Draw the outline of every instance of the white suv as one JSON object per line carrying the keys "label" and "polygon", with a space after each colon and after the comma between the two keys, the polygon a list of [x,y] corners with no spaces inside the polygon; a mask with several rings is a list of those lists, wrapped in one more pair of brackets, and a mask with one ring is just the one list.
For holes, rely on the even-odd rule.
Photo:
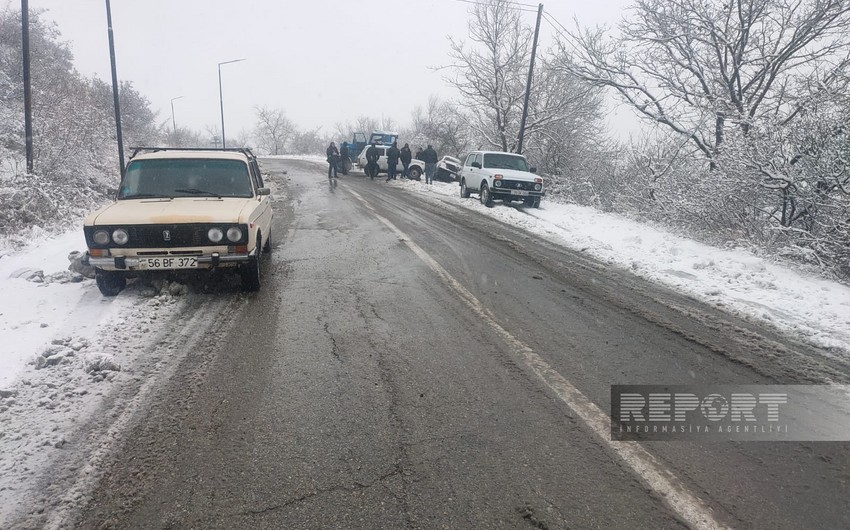
{"label": "white suv", "polygon": [[478,193],[482,204],[491,208],[494,198],[508,202],[521,200],[526,206],[538,208],[540,204],[541,198],[545,195],[542,178],[535,174],[536,169],[529,166],[524,156],[512,153],[484,151],[478,151],[468,154],[460,171],[460,196],[467,199],[471,193]]}

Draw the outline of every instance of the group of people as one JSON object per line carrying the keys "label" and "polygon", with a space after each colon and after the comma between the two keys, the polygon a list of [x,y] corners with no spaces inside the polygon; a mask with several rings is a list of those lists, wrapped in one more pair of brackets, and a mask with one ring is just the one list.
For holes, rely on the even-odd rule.
{"label": "group of people", "polygon": [[[413,157],[409,144],[405,143],[403,147],[398,149],[397,142],[393,142],[390,147],[386,149],[387,165],[387,181],[397,179],[397,166],[400,161],[402,165],[402,178],[409,178],[409,168]],[[350,152],[347,142],[343,142],[339,150],[336,146],[332,141],[326,150],[328,166],[328,179],[337,179],[337,169],[340,164],[343,175],[347,175],[347,168],[345,162],[349,160]],[[424,150],[420,149],[416,153],[416,158],[424,163],[424,171],[427,184],[431,184],[436,171],[438,155],[430,143]],[[378,161],[383,154],[381,149],[373,142],[366,150],[365,154],[367,162],[365,170],[366,174],[373,178],[379,173]]]}
{"label": "group of people", "polygon": [[327,161],[329,165],[328,174],[329,179],[337,177],[338,168],[343,175],[347,175],[348,171],[348,166],[345,161],[350,160],[350,150],[347,142],[342,142],[340,149],[337,148],[334,142],[331,142],[326,151],[327,157]]}

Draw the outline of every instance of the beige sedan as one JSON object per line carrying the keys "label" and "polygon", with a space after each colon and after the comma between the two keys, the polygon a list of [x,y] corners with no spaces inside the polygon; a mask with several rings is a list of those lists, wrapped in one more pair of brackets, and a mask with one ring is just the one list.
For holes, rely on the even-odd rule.
{"label": "beige sedan", "polygon": [[128,164],[115,201],[91,213],[83,224],[88,249],[87,260],[96,270],[97,285],[104,296],[115,296],[125,287],[127,276],[154,271],[187,270],[217,268],[239,268],[244,291],[259,291],[261,252],[271,250],[272,207],[268,189],[264,186],[256,158],[248,149],[223,150],[150,148],[137,150]]}

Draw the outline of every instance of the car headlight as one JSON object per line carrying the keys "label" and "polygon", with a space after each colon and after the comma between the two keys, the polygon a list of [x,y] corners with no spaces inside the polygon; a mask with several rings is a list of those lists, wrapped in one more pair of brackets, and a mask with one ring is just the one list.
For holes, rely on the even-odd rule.
{"label": "car headlight", "polygon": [[221,242],[224,237],[224,232],[219,228],[215,227],[209,229],[208,233],[208,237],[211,242],[216,243]]}
{"label": "car headlight", "polygon": [[237,242],[242,239],[243,234],[241,229],[238,227],[232,227],[228,229],[226,234],[229,241],[233,242]]}
{"label": "car headlight", "polygon": [[536,184],[535,185],[535,190],[537,191],[541,191],[542,189],[542,184],[538,183]]}
{"label": "car headlight", "polygon": [[502,183],[503,184],[501,180],[495,180],[494,185],[496,187],[502,187]]}
{"label": "car headlight", "polygon": [[92,239],[96,244],[100,245],[104,245],[108,244],[110,240],[110,236],[107,230],[98,230],[93,233]]}
{"label": "car headlight", "polygon": [[124,229],[119,228],[113,231],[112,235],[112,239],[116,244],[121,245],[125,245],[129,240],[129,236],[128,232]]}

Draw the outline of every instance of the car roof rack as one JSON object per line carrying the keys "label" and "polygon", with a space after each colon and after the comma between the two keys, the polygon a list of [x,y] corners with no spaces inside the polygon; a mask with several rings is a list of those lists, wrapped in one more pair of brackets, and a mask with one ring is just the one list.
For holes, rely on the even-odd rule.
{"label": "car roof rack", "polygon": [[250,148],[244,147],[233,148],[197,147],[155,147],[137,146],[135,147],[130,147],[131,153],[128,159],[132,159],[141,152],[175,151],[221,152],[238,152],[244,154],[250,158],[256,158]]}

